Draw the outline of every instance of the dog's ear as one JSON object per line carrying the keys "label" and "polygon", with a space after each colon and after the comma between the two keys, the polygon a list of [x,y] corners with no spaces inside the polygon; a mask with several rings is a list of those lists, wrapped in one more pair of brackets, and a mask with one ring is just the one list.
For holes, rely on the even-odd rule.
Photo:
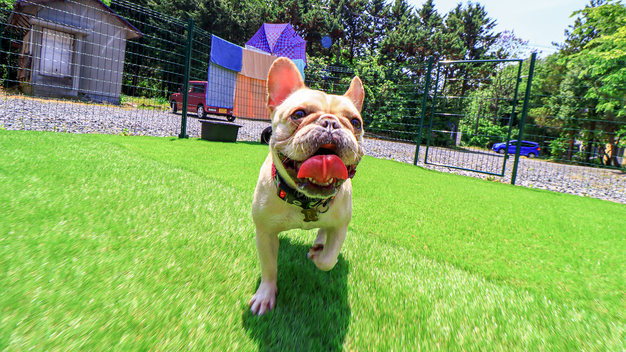
{"label": "dog's ear", "polygon": [[301,74],[295,64],[289,59],[282,57],[275,60],[268,73],[267,86],[268,96],[267,105],[271,113],[290,95],[300,89],[305,87]]}
{"label": "dog's ear", "polygon": [[352,81],[348,91],[343,95],[352,101],[358,111],[361,112],[362,107],[365,93],[362,83],[359,77],[355,76]]}

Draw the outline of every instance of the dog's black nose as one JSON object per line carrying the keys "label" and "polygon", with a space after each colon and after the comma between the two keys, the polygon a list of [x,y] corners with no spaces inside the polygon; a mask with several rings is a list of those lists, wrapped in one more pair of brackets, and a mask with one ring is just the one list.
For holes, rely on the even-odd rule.
{"label": "dog's black nose", "polygon": [[339,129],[341,128],[339,120],[338,120],[335,116],[331,115],[326,114],[328,115],[323,115],[317,120],[317,124],[327,129]]}

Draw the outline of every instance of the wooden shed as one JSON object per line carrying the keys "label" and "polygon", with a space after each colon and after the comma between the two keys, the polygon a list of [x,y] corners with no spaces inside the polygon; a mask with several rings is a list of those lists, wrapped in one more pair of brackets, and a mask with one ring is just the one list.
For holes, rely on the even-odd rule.
{"label": "wooden shed", "polygon": [[126,40],[140,38],[143,34],[99,0],[19,0],[14,3],[14,11],[8,21],[20,32],[22,38],[18,78],[23,91],[38,96],[80,96],[90,100],[114,103],[118,104],[120,99],[126,44]]}

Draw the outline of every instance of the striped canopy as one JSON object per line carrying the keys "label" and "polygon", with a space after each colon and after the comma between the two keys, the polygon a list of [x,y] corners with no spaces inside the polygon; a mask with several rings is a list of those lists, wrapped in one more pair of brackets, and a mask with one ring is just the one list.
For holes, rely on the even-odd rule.
{"label": "striped canopy", "polygon": [[306,63],[306,57],[305,53],[306,45],[306,41],[298,35],[290,24],[272,24],[264,23],[260,29],[255,34],[246,44],[246,46],[251,46],[279,57],[286,57],[293,60],[300,59]]}

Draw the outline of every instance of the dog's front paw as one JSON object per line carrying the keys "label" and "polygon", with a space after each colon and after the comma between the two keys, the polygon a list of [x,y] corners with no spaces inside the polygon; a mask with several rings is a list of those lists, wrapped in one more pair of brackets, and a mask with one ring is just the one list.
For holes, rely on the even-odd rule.
{"label": "dog's front paw", "polygon": [[253,314],[263,315],[271,310],[275,307],[276,301],[277,287],[275,283],[261,283],[257,291],[250,301],[250,309]]}
{"label": "dog's front paw", "polygon": [[307,254],[307,258],[311,259],[311,260],[315,261],[324,248],[324,244],[318,243],[319,244],[315,244],[310,248],[308,253]]}

